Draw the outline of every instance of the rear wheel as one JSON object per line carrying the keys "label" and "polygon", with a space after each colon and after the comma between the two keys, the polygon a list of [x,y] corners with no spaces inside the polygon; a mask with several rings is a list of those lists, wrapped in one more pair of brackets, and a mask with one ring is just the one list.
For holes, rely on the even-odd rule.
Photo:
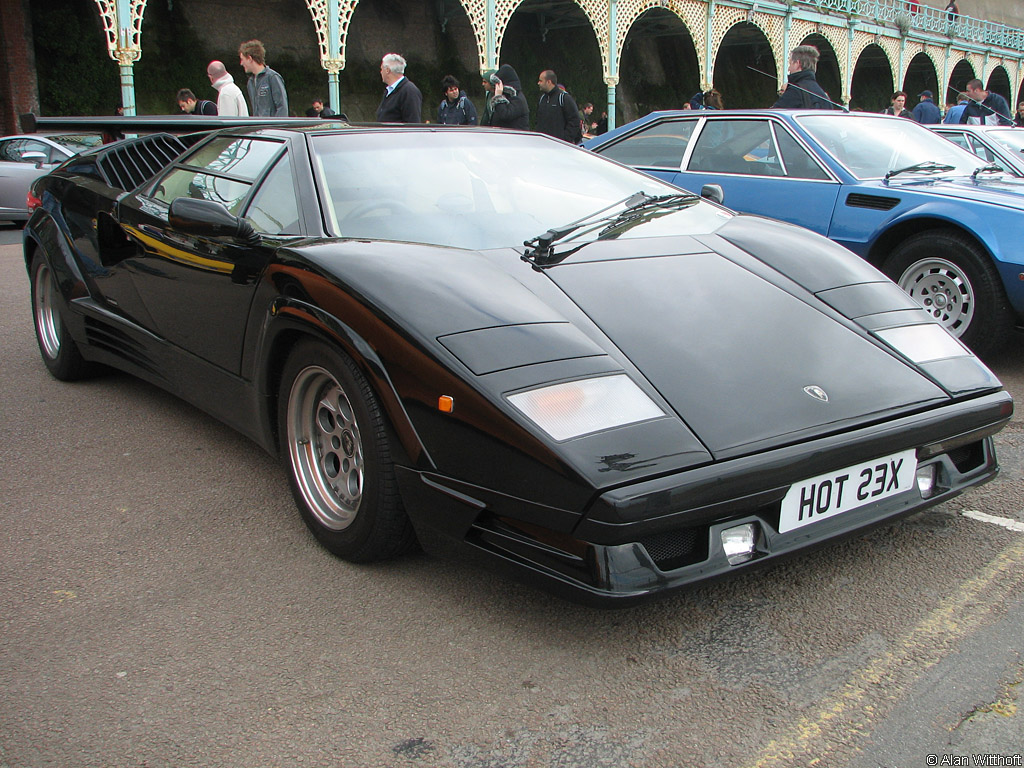
{"label": "rear wheel", "polygon": [[331,552],[351,562],[365,562],[395,557],[416,545],[413,530],[401,504],[382,413],[371,387],[351,359],[322,344],[309,341],[298,343],[283,369],[279,401],[279,428],[294,497],[304,520],[317,539]]}
{"label": "rear wheel", "polygon": [[89,367],[67,330],[60,313],[59,297],[51,269],[41,254],[37,253],[31,262],[31,292],[34,323],[37,341],[43,361],[52,375],[59,380],[70,381],[82,378],[89,372]]}
{"label": "rear wheel", "polygon": [[1007,342],[1014,326],[1014,315],[1006,297],[998,274],[988,258],[972,240],[955,231],[939,230],[918,234],[901,243],[886,260],[883,269],[895,281],[933,317],[980,356],[997,350]]}

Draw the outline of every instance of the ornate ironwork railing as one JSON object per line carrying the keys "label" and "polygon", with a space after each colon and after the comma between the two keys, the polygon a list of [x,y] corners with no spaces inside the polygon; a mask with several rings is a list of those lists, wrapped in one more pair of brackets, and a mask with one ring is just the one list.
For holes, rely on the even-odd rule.
{"label": "ornate ironwork railing", "polygon": [[1003,24],[961,15],[949,15],[945,10],[906,0],[796,0],[800,5],[812,6],[821,11],[841,13],[848,16],[872,19],[885,23],[893,23],[911,29],[948,35],[979,44],[1024,52],[1024,30]]}

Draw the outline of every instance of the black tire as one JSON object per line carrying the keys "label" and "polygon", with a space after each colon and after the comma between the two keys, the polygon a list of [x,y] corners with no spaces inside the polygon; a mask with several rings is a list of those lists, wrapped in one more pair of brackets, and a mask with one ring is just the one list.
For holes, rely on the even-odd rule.
{"label": "black tire", "polygon": [[1015,319],[998,274],[987,255],[969,237],[952,230],[932,230],[910,237],[894,249],[883,265],[883,271],[927,310],[932,316],[978,355],[984,356],[996,351],[1007,343],[1015,325]]}
{"label": "black tire", "polygon": [[85,377],[92,372],[92,366],[83,358],[79,349],[64,324],[60,310],[61,301],[51,268],[40,252],[34,255],[31,265],[31,296],[36,337],[42,358],[51,375],[61,381],[74,381]]}
{"label": "black tire", "polygon": [[305,340],[296,345],[282,371],[278,410],[278,420],[283,459],[288,467],[293,496],[307,526],[324,547],[336,555],[351,562],[368,562],[395,557],[415,547],[415,534],[401,504],[382,412],[371,387],[350,358],[323,344]]}

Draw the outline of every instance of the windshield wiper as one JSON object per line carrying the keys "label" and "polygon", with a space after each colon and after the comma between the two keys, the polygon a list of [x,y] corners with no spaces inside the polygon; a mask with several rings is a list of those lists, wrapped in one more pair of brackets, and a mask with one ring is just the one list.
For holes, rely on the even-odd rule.
{"label": "windshield wiper", "polygon": [[[550,229],[544,233],[524,242],[527,249],[521,258],[539,268],[556,264],[579,249],[582,245],[558,255],[553,252],[552,245],[583,228],[606,225],[598,235],[598,239],[609,237],[628,225],[636,225],[653,211],[677,210],[697,204],[701,198],[693,193],[684,192],[655,196],[651,196],[641,191],[563,226]],[[623,209],[613,214],[602,216],[606,211],[624,204]]]}
{"label": "windshield wiper", "polygon": [[998,165],[991,162],[987,164],[979,167],[974,170],[971,175],[972,179],[976,179],[980,173],[1000,173],[1004,172],[1004,169]]}
{"label": "windshield wiper", "polygon": [[904,173],[931,172],[942,172],[955,170],[955,166],[940,163],[933,161],[924,161],[919,163],[899,169],[895,169],[888,171],[885,175],[885,179],[889,179],[897,175]]}

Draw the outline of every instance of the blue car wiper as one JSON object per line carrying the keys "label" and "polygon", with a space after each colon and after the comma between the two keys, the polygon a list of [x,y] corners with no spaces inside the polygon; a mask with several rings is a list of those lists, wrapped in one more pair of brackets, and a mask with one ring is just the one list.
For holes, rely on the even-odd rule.
{"label": "blue car wiper", "polygon": [[[561,261],[583,245],[556,256],[552,248],[554,243],[585,227],[594,227],[607,224],[598,235],[598,239],[604,239],[616,233],[627,225],[635,225],[655,211],[676,210],[697,204],[701,200],[698,195],[686,192],[652,196],[641,191],[562,227],[553,228],[538,236],[524,242],[527,249],[521,258],[537,267],[551,266]],[[605,212],[620,205],[626,205],[623,209],[613,214],[601,216]]]}
{"label": "blue car wiper", "polygon": [[903,168],[890,170],[885,175],[885,179],[889,179],[897,175],[904,173],[925,173],[942,172],[955,170],[955,166],[940,163],[933,161],[924,161]]}

